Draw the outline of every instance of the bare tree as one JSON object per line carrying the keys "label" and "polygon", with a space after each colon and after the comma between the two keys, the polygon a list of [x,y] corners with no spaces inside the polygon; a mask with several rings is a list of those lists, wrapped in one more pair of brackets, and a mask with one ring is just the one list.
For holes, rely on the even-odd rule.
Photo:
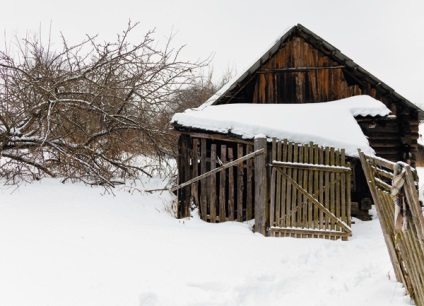
{"label": "bare tree", "polygon": [[143,154],[161,160],[167,153],[163,142],[169,141],[169,134],[158,126],[158,120],[176,91],[194,82],[194,69],[206,64],[202,62],[192,63],[180,60],[180,49],[171,49],[171,38],[163,49],[158,48],[150,30],[137,44],[130,44],[128,37],[135,26],[130,23],[127,29],[120,34],[115,43],[99,43],[97,36],[89,36],[79,44],[70,46],[63,36],[60,51],[52,51],[50,43],[45,47],[38,39],[25,39],[19,43],[19,53],[14,56],[5,51],[0,52],[0,176],[10,183],[15,183],[23,179],[37,179],[47,176],[81,180],[88,183],[112,186],[116,183],[116,178],[135,177],[148,170],[138,165],[135,158]]}
{"label": "bare tree", "polygon": [[175,91],[165,110],[161,114],[157,122],[158,126],[162,127],[162,130],[167,131],[167,135],[169,140],[164,142],[173,156],[177,156],[178,152],[177,144],[178,136],[174,131],[170,123],[172,116],[176,113],[185,111],[185,110],[198,107],[205,102],[211,97],[223,86],[229,81],[233,74],[231,70],[229,70],[216,82],[213,81],[213,71],[210,71],[206,77],[201,75],[189,86],[181,88]]}
{"label": "bare tree", "polygon": [[234,74],[229,68],[216,83],[213,80],[213,71],[210,71],[206,77],[199,77],[197,81],[193,84],[185,88],[181,88],[175,92],[170,104],[171,111],[170,113],[182,112],[187,109],[192,108],[198,107],[205,102],[227,83],[228,83]]}

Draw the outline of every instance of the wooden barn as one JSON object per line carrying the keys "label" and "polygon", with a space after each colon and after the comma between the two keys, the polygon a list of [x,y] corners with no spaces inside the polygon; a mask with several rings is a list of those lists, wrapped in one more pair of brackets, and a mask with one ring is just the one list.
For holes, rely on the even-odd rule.
{"label": "wooden barn", "polygon": [[[372,203],[370,193],[359,161],[354,154],[346,154],[346,148],[314,140],[290,140],[290,133],[274,135],[264,130],[265,144],[260,137],[255,141],[255,135],[241,135],[233,130],[215,129],[199,124],[195,125],[183,121],[177,114],[173,120],[174,129],[179,132],[179,183],[186,182],[211,171],[215,173],[195,181],[178,191],[179,217],[189,216],[189,207],[198,206],[202,219],[212,222],[239,220],[260,219],[259,232],[276,236],[303,236],[347,237],[351,214],[365,219]],[[414,163],[416,158],[419,120],[424,118],[424,111],[397,93],[390,87],[358,65],[332,45],[298,23],[286,33],[246,71],[224,87],[195,111],[200,113],[209,108],[226,105],[245,104],[263,105],[275,104],[315,106],[328,105],[322,102],[340,103],[344,99],[359,96],[367,96],[369,101],[377,101],[386,111],[367,111],[352,113],[355,123],[377,156],[393,161],[404,160],[406,156]],[[315,122],[303,122],[311,130],[324,124],[332,124],[335,131],[343,129],[344,123],[332,122],[340,113],[316,113]],[[227,163],[240,159],[237,164],[224,167]],[[265,169],[263,174],[258,164]]]}

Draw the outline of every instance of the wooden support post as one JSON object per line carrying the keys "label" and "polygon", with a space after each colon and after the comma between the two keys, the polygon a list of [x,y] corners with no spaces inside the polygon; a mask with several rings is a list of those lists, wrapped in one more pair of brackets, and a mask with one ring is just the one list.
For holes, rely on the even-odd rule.
{"label": "wooden support post", "polygon": [[[214,223],[217,221],[216,218],[217,199],[216,188],[216,175],[209,175],[208,179],[209,198],[210,203],[209,201],[210,216],[211,222]],[[216,144],[212,144],[211,147],[211,154],[210,161],[211,167],[210,165],[211,172],[215,170],[217,161],[216,158],[217,157],[216,150]]]}
{"label": "wooden support post", "polygon": [[264,137],[256,137],[254,141],[254,151],[264,149],[264,154],[258,155],[255,157],[254,164],[255,191],[254,207],[255,215],[255,232],[261,233],[262,235],[266,235],[266,222],[267,218],[266,213],[266,205],[268,204],[267,179],[266,163],[267,149],[267,139]]}
{"label": "wooden support post", "polygon": [[[178,166],[179,178],[179,182],[183,182],[190,179],[190,165],[188,155],[189,157],[190,143],[190,137],[187,135],[180,135],[178,143],[179,151]],[[183,218],[191,216],[189,211],[191,198],[191,186],[187,186],[180,190],[178,194],[178,218]]]}
{"label": "wooden support post", "polygon": [[[207,184],[206,180],[201,180],[200,185],[201,190],[200,199],[200,215],[203,220],[206,220],[207,214],[208,216],[207,205],[208,200],[207,191]],[[207,140],[203,138],[202,137],[200,148],[201,148],[200,155],[200,164],[201,172],[199,173],[203,174],[207,172],[206,158],[207,154]]]}

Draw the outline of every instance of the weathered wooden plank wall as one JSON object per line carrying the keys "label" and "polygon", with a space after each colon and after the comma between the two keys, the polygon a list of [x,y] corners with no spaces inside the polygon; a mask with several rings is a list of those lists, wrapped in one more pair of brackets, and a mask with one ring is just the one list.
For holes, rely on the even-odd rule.
{"label": "weathered wooden plank wall", "polygon": [[413,154],[412,160],[416,160],[416,155],[418,151],[418,130],[419,122],[417,118],[412,118],[408,115],[403,115],[401,114],[396,117],[382,118],[365,118],[361,117],[356,119],[364,133],[368,138],[371,146],[377,155],[388,160],[395,162],[403,159],[403,153],[409,152]]}
{"label": "weathered wooden plank wall", "polygon": [[[365,86],[350,78],[346,74],[343,66],[333,60],[326,54],[312,46],[306,41],[298,36],[289,41],[256,72],[258,76],[248,85],[254,88],[250,103],[311,103],[316,102],[331,101],[362,94],[367,94],[376,98],[379,92],[370,86]],[[379,97],[388,104],[391,102],[383,97]]]}
{"label": "weathered wooden plank wall", "polygon": [[276,53],[245,81],[245,83],[237,87],[237,91],[220,100],[220,103],[308,103],[332,101],[357,95],[368,95],[384,103],[397,117],[383,125],[382,121],[374,130],[370,128],[375,122],[375,118],[363,118],[359,120],[366,136],[370,139],[371,145],[379,155],[392,161],[401,160],[403,152],[408,151],[415,155],[418,147],[418,116],[416,112],[411,113],[407,107],[379,88],[380,84],[375,84],[371,81],[358,78],[352,70],[333,60],[330,53],[326,53],[324,48],[316,48],[321,43],[313,41],[314,38],[301,32],[296,36],[284,43]]}

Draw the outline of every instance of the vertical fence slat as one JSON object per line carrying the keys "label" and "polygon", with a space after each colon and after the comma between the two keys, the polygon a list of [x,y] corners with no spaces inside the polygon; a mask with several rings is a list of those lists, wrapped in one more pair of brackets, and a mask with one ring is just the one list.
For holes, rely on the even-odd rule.
{"label": "vertical fence slat", "polygon": [[[208,199],[207,192],[207,181],[204,179],[200,181],[201,192],[200,199],[200,211],[202,219],[206,220],[207,212],[207,203]],[[201,153],[200,151],[201,158],[201,174],[203,174],[207,172],[206,158],[207,156],[207,143],[206,139],[201,138]]]}
{"label": "vertical fence slat", "polygon": [[[319,173],[316,171],[314,171],[313,174],[313,193],[314,197],[318,198],[318,177]],[[317,206],[315,206],[314,213],[314,228],[316,229],[320,227],[319,224],[319,210]],[[319,162],[319,149],[318,145],[314,145],[314,150],[313,162],[314,164],[318,164]]]}
{"label": "vertical fence slat", "polygon": [[[196,178],[199,174],[199,139],[195,138],[192,142],[192,153],[192,171],[191,178]],[[191,188],[191,192],[193,200],[195,204],[195,206],[199,207],[199,182],[196,182],[192,184]]]}
{"label": "vertical fence slat", "polygon": [[[330,211],[333,213],[335,213],[335,191],[333,187],[334,187],[335,181],[335,174],[332,172],[330,175],[330,186],[331,184],[330,191]],[[330,165],[334,166],[335,164],[335,151],[334,147],[331,147],[330,150]],[[336,229],[336,225],[331,219],[329,220],[331,225],[330,228],[331,230],[335,230]],[[332,240],[335,238],[331,237]]]}
{"label": "vertical fence slat", "polygon": [[[211,175],[209,178],[209,182],[210,210],[210,214],[211,222],[216,222],[216,204],[217,200],[216,191],[216,175]],[[217,155],[216,148],[216,144],[212,144],[211,147],[210,166],[210,170],[212,170],[216,168],[216,164],[217,160],[216,159]]]}
{"label": "vertical fence slat", "polygon": [[266,236],[266,204],[268,203],[267,198],[267,183],[266,160],[267,142],[266,138],[258,137],[254,141],[254,147],[255,151],[261,149],[265,149],[265,154],[257,155],[254,162],[255,166],[254,172],[255,178],[255,199],[254,203],[255,213],[255,232],[258,232]]}
{"label": "vertical fence slat", "polygon": [[[347,224],[347,219],[346,210],[347,206],[346,201],[346,187],[345,189],[346,181],[346,173],[342,173],[341,176],[341,188],[340,192],[341,198],[341,217],[343,221]],[[346,166],[345,159],[345,151],[343,148],[341,151],[341,166]]]}
{"label": "vertical fence slat", "polygon": [[[190,217],[189,207],[190,209],[191,186],[187,186],[182,188],[178,191],[178,203],[179,201],[178,210],[178,218]],[[189,162],[190,158],[178,158],[178,164],[179,182],[181,183],[189,180],[191,175],[190,170],[190,166]],[[190,136],[186,135],[180,135],[178,140],[179,156],[186,156],[191,154],[190,143]]]}
{"label": "vertical fence slat", "polygon": [[[228,220],[233,221],[235,217],[234,199],[235,195],[234,190],[234,167],[230,167],[228,170]],[[228,159],[229,161],[233,161],[234,157],[233,153],[233,149],[232,147],[228,147]]]}
{"label": "vertical fence slat", "polygon": [[[249,159],[246,163],[247,168],[246,171],[247,178],[246,179],[246,185],[247,183],[246,190],[246,220],[251,220],[253,217],[253,159]],[[253,152],[252,149],[254,148],[250,145],[246,145],[246,154],[249,154]]]}
{"label": "vertical fence slat", "polygon": [[[277,172],[273,167],[272,171],[270,185],[271,183],[270,189],[271,187],[270,196],[270,227],[276,226],[275,219],[275,212],[276,200],[275,202],[276,197],[275,193],[276,187],[276,172]],[[276,160],[277,149],[276,144],[277,142],[275,136],[272,140],[271,155],[271,160],[274,161]]]}
{"label": "vertical fence slat", "polygon": [[[310,207],[312,204],[309,200],[305,198],[305,205],[303,211],[303,227],[306,228],[310,228],[309,220],[308,215],[310,214],[308,214]],[[307,164],[308,163],[310,162],[309,157],[309,150],[308,145],[304,145],[303,147],[304,153],[304,160]],[[306,190],[309,188],[307,188],[308,180],[308,174],[306,170],[305,173],[303,177],[303,185]]]}
{"label": "vertical fence slat", "polygon": [[[320,203],[324,203],[324,171],[320,170],[322,171],[319,171],[319,192],[318,199]],[[319,218],[319,229],[323,230],[324,229],[325,229],[323,212],[320,209]],[[324,164],[324,151],[322,148],[319,153],[319,164],[325,165]]]}
{"label": "vertical fence slat", "polygon": [[[326,171],[324,179],[325,191],[325,197],[324,206],[328,209],[330,209],[330,173]],[[325,163],[326,165],[330,165],[330,148],[326,146],[325,151]],[[326,215],[325,217],[325,230],[330,230],[331,228],[330,220]],[[326,236],[325,238],[327,239],[330,237]]]}
{"label": "vertical fence slat", "polygon": [[[237,168],[237,220],[241,222],[243,221],[243,205],[244,201],[243,197],[244,183],[244,163],[241,163]],[[237,158],[239,158],[243,157],[244,150],[243,149],[243,145],[241,144],[237,144]]]}
{"label": "vertical fence slat", "polygon": [[[291,203],[292,207],[291,218],[292,222],[291,225],[292,227],[296,227],[298,226],[297,219],[297,212],[298,208],[297,204],[297,197],[298,193],[297,189],[292,189],[292,194]],[[299,146],[298,144],[293,144],[293,157],[292,161],[296,163],[298,162]],[[298,178],[298,174],[299,170],[297,169],[293,169],[292,171],[292,175],[291,176],[296,182]],[[297,237],[296,233],[292,236]]]}
{"label": "vertical fence slat", "polygon": [[[297,203],[297,226],[304,229],[303,216],[304,207],[303,203],[305,199],[302,193],[298,192]],[[308,162],[304,159],[304,146],[300,146],[298,152],[299,156],[298,161],[300,163]],[[305,175],[306,175],[305,171],[299,169],[298,174],[298,182],[302,182]],[[307,235],[302,235],[302,237],[307,237]]]}
{"label": "vertical fence slat", "polygon": [[[336,183],[335,190],[335,215],[339,218],[341,218],[341,192],[340,187],[341,189],[340,178],[340,173],[336,173],[335,176],[335,185]],[[340,160],[341,156],[340,151],[336,151],[335,154],[335,165],[337,166],[341,166],[341,162]],[[339,226],[338,226],[334,228],[337,230],[341,230]]]}
{"label": "vertical fence slat", "polygon": [[[220,185],[219,194],[219,217],[221,222],[225,221],[226,219],[226,200],[225,196],[226,190],[226,170],[224,170],[220,172],[220,182],[219,187]],[[225,145],[221,145],[221,156],[220,158],[222,163],[225,164],[227,161],[227,146]]]}
{"label": "vertical fence slat", "polygon": [[[313,213],[316,208],[312,203],[309,203],[308,216],[308,220],[309,220],[308,224],[308,228],[313,228],[314,224]],[[306,189],[311,195],[313,192],[313,173],[310,171],[308,171],[308,184]],[[313,164],[314,150],[312,141],[309,145],[308,149],[309,153],[309,158],[308,160],[310,164]]]}
{"label": "vertical fence slat", "polygon": [[[284,198],[286,188],[286,184],[280,173],[278,173],[277,176],[277,187],[276,204],[277,202],[276,212],[277,224],[282,227],[286,226],[285,211],[285,196]],[[277,146],[277,160],[282,161],[286,161],[285,156],[283,156],[283,145],[282,141],[278,141]],[[286,143],[286,141],[283,142]]]}
{"label": "vertical fence slat", "polygon": [[[291,215],[292,207],[291,196],[292,188],[291,184],[288,180],[287,182],[286,195],[286,207],[285,211],[286,215],[286,226],[291,227],[292,225]],[[291,143],[287,143],[287,162],[292,162],[292,153],[293,147]],[[290,176],[292,175],[292,170],[289,168],[286,173]]]}
{"label": "vertical fence slat", "polygon": [[[346,205],[347,209],[346,210],[347,222],[348,226],[351,226],[351,217],[350,219],[351,213],[351,188],[346,188]],[[351,172],[348,172],[346,176],[346,181],[348,184],[348,186],[350,186],[351,178]],[[351,168],[351,164],[349,163],[347,163],[347,165],[350,169]]]}

